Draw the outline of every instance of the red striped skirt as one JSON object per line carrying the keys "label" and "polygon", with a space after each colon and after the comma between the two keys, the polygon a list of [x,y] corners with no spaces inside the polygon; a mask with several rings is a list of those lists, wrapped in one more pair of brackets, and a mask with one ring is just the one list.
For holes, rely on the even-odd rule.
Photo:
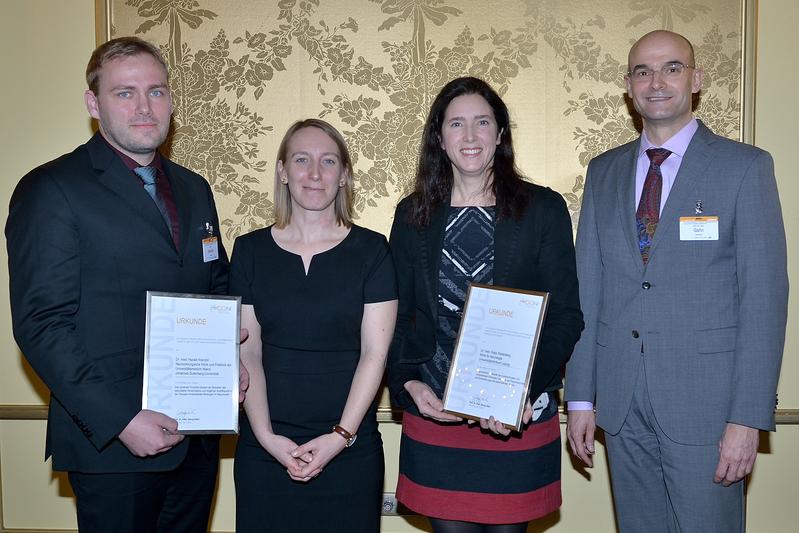
{"label": "red striped skirt", "polygon": [[403,420],[397,498],[403,505],[420,514],[436,518],[490,524],[505,524],[525,522],[547,515],[561,506],[560,465],[561,446],[558,413],[528,426],[519,434],[514,432],[507,438],[497,437],[475,425],[439,423],[406,411]]}

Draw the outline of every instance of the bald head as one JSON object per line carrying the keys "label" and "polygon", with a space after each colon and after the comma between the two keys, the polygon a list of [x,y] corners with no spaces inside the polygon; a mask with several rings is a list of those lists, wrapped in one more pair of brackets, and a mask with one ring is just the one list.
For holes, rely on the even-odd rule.
{"label": "bald head", "polygon": [[644,130],[650,140],[658,144],[662,144],[692,120],[693,95],[701,90],[704,71],[696,67],[693,49],[690,43],[685,37],[670,31],[659,30],[648,33],[637,41],[630,50],[628,58],[629,71],[625,78],[628,94],[635,108],[642,118]]}
{"label": "bald head", "polygon": [[683,52],[689,61],[688,65],[695,66],[695,59],[693,46],[689,40],[680,34],[666,30],[656,30],[646,34],[637,41],[631,48],[628,55],[628,68],[630,72],[638,65],[635,61],[637,53],[640,48],[649,46],[660,47],[672,47]]}

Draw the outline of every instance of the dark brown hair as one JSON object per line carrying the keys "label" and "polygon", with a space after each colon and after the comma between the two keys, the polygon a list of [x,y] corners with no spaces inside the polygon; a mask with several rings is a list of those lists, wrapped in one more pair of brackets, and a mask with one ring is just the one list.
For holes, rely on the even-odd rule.
{"label": "dark brown hair", "polygon": [[508,108],[497,93],[483,80],[473,77],[461,77],[448,82],[437,95],[431,106],[424,129],[414,186],[412,207],[409,216],[409,222],[418,227],[426,226],[434,209],[451,199],[453,180],[452,164],[441,144],[441,133],[446,110],[452,100],[462,95],[477,94],[484,98],[493,111],[500,135],[500,142],[496,149],[491,170],[492,176],[490,187],[495,198],[498,218],[521,218],[530,200],[529,189],[525,188],[523,176],[516,167]]}

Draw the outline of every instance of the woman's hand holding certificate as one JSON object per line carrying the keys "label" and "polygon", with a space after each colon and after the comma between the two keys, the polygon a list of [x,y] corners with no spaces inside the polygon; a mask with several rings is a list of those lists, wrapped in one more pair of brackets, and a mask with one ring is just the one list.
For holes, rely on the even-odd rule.
{"label": "woman's hand holding certificate", "polygon": [[507,434],[505,429],[521,430],[529,401],[527,397],[540,334],[550,294],[530,291],[523,291],[478,284],[472,284],[469,289],[443,400],[444,410],[449,413],[480,421],[481,427],[502,435]]}
{"label": "woman's hand holding certificate", "polygon": [[442,401],[428,385],[418,380],[413,380],[405,383],[404,387],[411,396],[421,415],[431,418],[440,422],[460,422],[462,418],[444,411],[444,405]]}

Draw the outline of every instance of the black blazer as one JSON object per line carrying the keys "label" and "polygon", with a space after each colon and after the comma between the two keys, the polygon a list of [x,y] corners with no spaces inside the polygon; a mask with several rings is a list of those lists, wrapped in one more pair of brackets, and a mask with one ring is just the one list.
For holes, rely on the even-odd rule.
{"label": "black blazer", "polygon": [[[532,198],[520,220],[510,219],[497,219],[495,230],[494,285],[550,292],[551,297],[534,370],[530,396],[533,400],[546,390],[555,390],[561,387],[561,367],[568,359],[583,327],[582,314],[580,310],[571,221],[563,198],[549,188],[524,183]],[[437,295],[438,273],[448,206],[442,206],[435,210],[427,227],[419,229],[407,222],[413,198],[407,196],[397,207],[390,237],[390,244],[396,268],[399,292],[399,306],[397,324],[388,357],[388,379],[392,400],[395,405],[404,408],[412,404],[411,396],[404,389],[404,382],[420,378],[420,364],[430,359],[435,351],[435,330],[437,323]]]}
{"label": "black blazer", "polygon": [[206,236],[205,223],[212,224],[218,237],[219,225],[211,189],[202,177],[165,159],[164,168],[171,185],[180,221],[180,250],[176,249],[162,217],[151,198],[108,144],[97,133],[87,144],[30,172],[20,181],[12,195],[6,229],[13,331],[20,349],[51,392],[46,449],[46,456],[53,455],[53,469],[97,473],[170,470],[178,465],[186,454],[188,439],[170,451],[153,458],[135,458],[116,437],[141,408],[141,402],[146,290],[198,293],[222,293],[226,292],[228,260],[220,241],[219,260],[204,263],[200,239]]}

